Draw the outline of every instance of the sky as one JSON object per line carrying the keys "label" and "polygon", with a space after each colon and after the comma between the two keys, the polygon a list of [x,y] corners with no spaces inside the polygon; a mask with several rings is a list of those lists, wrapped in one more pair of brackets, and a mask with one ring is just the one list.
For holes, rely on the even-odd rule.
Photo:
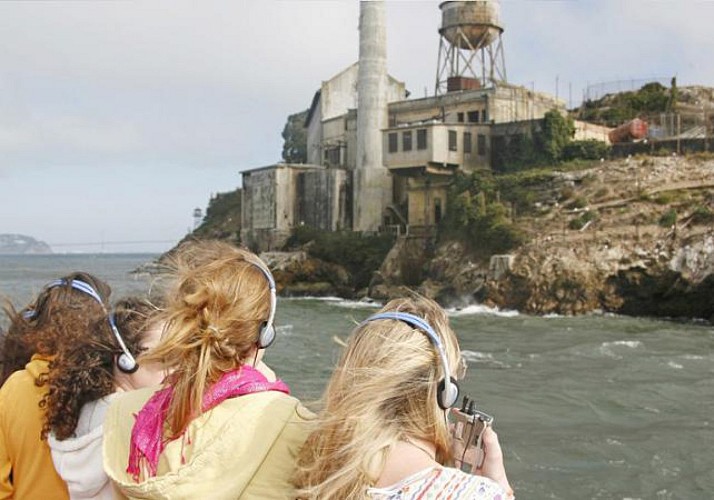
{"label": "sky", "polygon": [[[0,0],[0,233],[23,233],[47,242],[58,252],[160,252],[168,249],[193,226],[193,209],[205,209],[212,194],[232,190],[240,185],[240,171],[279,162],[282,148],[281,133],[288,115],[306,109],[320,84],[357,60],[359,6],[357,1],[243,0]],[[578,0],[502,0],[501,11],[508,81],[557,95],[576,106],[588,84],[677,76],[679,85],[696,84],[714,86],[714,37],[711,33],[714,1]],[[388,1],[386,6],[389,74],[406,83],[414,98],[433,94],[438,50],[439,1]]]}

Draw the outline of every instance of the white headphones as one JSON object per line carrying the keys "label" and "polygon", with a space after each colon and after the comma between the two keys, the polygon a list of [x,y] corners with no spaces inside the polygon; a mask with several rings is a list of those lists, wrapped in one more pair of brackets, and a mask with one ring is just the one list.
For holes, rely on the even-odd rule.
{"label": "white headphones", "polygon": [[423,319],[410,313],[400,312],[382,312],[371,316],[361,323],[363,325],[368,322],[379,320],[396,320],[401,321],[416,329],[421,331],[426,334],[436,350],[440,359],[444,373],[444,378],[439,382],[437,392],[437,402],[440,408],[447,410],[455,405],[459,396],[459,388],[455,379],[451,377],[451,372],[449,368],[448,360],[441,340],[432,327]]}
{"label": "white headphones", "polygon": [[257,345],[258,349],[264,349],[268,347],[275,341],[276,335],[274,324],[277,302],[276,284],[271,272],[259,259],[246,259],[247,262],[253,265],[261,271],[265,277],[268,283],[270,295],[270,306],[268,319],[262,325],[260,329]]}
{"label": "white headphones", "polygon": [[116,327],[115,313],[113,312],[107,316],[111,330],[122,352],[117,359],[117,366],[120,371],[127,374],[132,374],[138,370],[139,366],[136,360],[124,342],[117,326]]}

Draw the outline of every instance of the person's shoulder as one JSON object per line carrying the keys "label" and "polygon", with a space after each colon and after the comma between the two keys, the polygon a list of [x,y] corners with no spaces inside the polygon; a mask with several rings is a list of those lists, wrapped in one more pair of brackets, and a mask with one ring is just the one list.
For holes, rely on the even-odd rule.
{"label": "person's shoulder", "polygon": [[459,498],[489,499],[494,498],[502,498],[498,495],[504,495],[503,489],[499,484],[487,477],[464,472],[455,468],[443,467],[441,470],[441,476],[443,481],[448,484],[453,491],[458,493]]}

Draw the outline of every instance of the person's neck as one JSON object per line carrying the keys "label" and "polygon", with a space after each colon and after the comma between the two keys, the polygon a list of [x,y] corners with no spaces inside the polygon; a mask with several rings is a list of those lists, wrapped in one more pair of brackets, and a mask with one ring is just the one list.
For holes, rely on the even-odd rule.
{"label": "person's neck", "polygon": [[435,444],[421,439],[409,437],[402,440],[398,441],[387,456],[384,467],[375,486],[378,487],[387,487],[393,485],[414,474],[428,468],[440,465],[436,460],[436,448]]}

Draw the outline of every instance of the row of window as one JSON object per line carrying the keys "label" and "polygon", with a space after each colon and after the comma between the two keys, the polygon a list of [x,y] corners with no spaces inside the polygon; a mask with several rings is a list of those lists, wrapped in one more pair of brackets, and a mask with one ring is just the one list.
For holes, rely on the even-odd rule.
{"label": "row of window", "polygon": [[[416,129],[416,150],[427,150],[427,129]],[[389,153],[395,153],[399,151],[399,134],[395,132],[388,133],[388,149]],[[404,131],[402,134],[402,152],[410,151],[413,149],[412,136],[412,131]],[[448,130],[448,146],[450,151],[458,151],[458,131]],[[473,147],[472,132],[463,132],[463,153],[472,153]],[[483,134],[478,134],[476,148],[479,156],[486,156],[486,136]]]}
{"label": "row of window", "polygon": [[468,123],[479,123],[481,117],[481,122],[488,122],[487,110],[484,110],[480,112],[478,110],[472,111],[468,111],[465,116],[464,112],[457,112],[457,120],[459,123],[463,123],[466,116]]}

